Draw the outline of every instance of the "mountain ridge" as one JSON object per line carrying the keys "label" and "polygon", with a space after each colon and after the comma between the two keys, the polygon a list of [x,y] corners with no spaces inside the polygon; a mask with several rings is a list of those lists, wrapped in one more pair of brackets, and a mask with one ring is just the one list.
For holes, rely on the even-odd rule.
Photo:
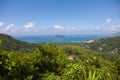
{"label": "mountain ridge", "polygon": [[119,53],[120,55],[120,36],[112,36],[114,37],[105,38],[98,40],[93,41],[95,42],[87,43],[83,43],[81,46],[88,49],[100,52],[104,52],[115,53]]}
{"label": "mountain ridge", "polygon": [[33,51],[33,50],[36,46],[36,44],[30,43],[23,41],[18,40],[11,36],[6,34],[1,34],[0,32],[0,38],[2,41],[2,46],[1,46],[3,50],[12,51],[19,51],[17,50],[22,51],[29,51],[27,52],[32,51]]}

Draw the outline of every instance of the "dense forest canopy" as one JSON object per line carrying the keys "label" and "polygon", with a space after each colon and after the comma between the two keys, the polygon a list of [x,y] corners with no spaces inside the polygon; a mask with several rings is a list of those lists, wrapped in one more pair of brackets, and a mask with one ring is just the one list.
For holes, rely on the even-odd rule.
{"label": "dense forest canopy", "polygon": [[[5,47],[11,45],[17,46],[14,44],[20,45],[24,45],[22,46],[18,46],[23,49],[26,48],[30,49],[31,47],[26,47],[29,45],[33,45],[32,44],[24,42],[20,42],[20,44],[18,40],[16,40],[9,36],[3,37],[0,36],[0,80],[120,80],[120,55],[107,52],[103,52],[90,50],[84,48],[79,45],[67,44],[60,45],[51,43],[47,43],[41,44],[42,43],[35,44],[38,46],[32,46],[32,47],[33,50],[29,52],[25,50],[26,51],[20,50],[13,49],[12,46],[6,49]],[[14,42],[9,42],[9,40],[14,40]],[[111,43],[112,40],[107,41]],[[120,38],[118,37],[112,37],[115,38]],[[12,49],[8,50],[6,50],[10,48]],[[93,42],[96,43],[97,43],[97,41]],[[68,58],[71,57],[72,57],[72,59]],[[117,41],[114,41],[117,43],[118,39]],[[23,46],[26,45],[28,45],[27,46]]]}

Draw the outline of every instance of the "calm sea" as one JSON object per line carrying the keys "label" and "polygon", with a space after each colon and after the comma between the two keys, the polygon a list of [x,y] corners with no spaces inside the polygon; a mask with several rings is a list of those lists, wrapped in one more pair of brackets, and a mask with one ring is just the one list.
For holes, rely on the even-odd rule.
{"label": "calm sea", "polygon": [[67,42],[65,43],[70,42],[76,42],[80,43],[80,42],[92,40],[96,40],[108,37],[107,35],[69,35],[65,36],[61,36],[63,37],[59,36],[16,36],[15,38],[19,40],[25,41],[33,43],[42,42]]}

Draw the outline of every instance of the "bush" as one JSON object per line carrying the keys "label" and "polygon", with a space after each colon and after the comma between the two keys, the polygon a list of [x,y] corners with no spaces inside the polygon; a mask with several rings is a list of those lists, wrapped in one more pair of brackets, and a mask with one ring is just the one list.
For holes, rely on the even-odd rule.
{"label": "bush", "polygon": [[[94,52],[75,46],[65,47],[64,46],[60,47],[54,44],[39,44],[35,51],[30,53],[25,52],[23,53],[18,51],[16,52],[11,52],[1,51],[0,56],[0,79],[3,80],[119,80],[120,78],[120,60],[114,59],[114,61],[108,60],[110,59],[103,58],[99,55],[94,53]],[[71,60],[68,59],[69,54],[68,53],[75,55],[75,59]],[[107,56],[109,56],[108,54]]]}

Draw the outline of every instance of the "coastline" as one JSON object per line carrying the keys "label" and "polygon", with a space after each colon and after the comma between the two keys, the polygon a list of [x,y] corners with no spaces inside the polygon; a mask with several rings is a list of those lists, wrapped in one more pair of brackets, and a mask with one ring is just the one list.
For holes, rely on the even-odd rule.
{"label": "coastline", "polygon": [[17,36],[15,37],[16,39],[28,42],[33,43],[90,43],[96,40],[100,40],[99,39],[110,37],[106,35],[81,35],[75,36],[77,35],[69,36],[70,35],[62,37],[58,37],[44,36]]}

